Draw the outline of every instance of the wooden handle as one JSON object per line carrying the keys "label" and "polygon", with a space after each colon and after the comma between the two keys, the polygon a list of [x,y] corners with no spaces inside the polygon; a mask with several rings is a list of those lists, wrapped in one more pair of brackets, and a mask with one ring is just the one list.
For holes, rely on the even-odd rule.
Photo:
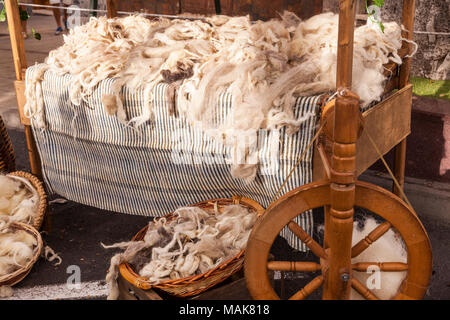
{"label": "wooden handle", "polygon": [[338,39],[337,62],[337,69],[336,88],[351,88],[352,82],[352,72],[353,50],[354,29],[356,1],[354,0],[340,0],[339,5],[339,26]]}

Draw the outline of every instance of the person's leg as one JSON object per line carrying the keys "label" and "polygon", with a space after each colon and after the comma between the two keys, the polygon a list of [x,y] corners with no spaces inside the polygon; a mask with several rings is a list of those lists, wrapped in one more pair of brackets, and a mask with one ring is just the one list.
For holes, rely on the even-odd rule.
{"label": "person's leg", "polygon": [[[22,32],[22,34],[25,40],[26,39],[28,38],[27,27],[27,20],[21,20]],[[26,8],[23,6],[21,6],[21,9],[24,11],[26,11]]]}
{"label": "person's leg", "polygon": [[[63,19],[64,23],[65,29],[68,30],[68,23],[67,25],[68,17],[68,10],[64,10],[64,21]],[[62,4],[63,3],[65,8],[67,8],[73,4],[72,1],[73,0],[62,0]]]}
{"label": "person's leg", "polygon": [[[68,16],[67,11],[69,10],[64,10],[64,16],[63,20],[65,29],[67,32],[68,28],[67,22]],[[64,3],[64,7],[66,8],[69,6],[65,4]]]}
{"label": "person's leg", "polygon": [[62,31],[61,18],[60,9],[55,7],[59,6],[60,2],[60,0],[50,0],[50,5],[56,6],[54,7],[56,8],[52,8],[53,13],[57,27],[55,34],[56,35],[60,34]]}
{"label": "person's leg", "polygon": [[57,27],[61,27],[62,26],[61,24],[61,20],[60,9],[58,8],[53,8],[52,11],[53,9],[53,13],[57,26]]}

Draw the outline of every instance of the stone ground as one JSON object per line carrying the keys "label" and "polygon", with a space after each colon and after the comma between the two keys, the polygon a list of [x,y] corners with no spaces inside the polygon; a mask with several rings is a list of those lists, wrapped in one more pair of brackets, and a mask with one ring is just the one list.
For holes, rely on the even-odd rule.
{"label": "stone ground", "polygon": [[[113,252],[101,248],[100,242],[107,244],[129,240],[150,218],[109,212],[71,202],[64,204],[54,204],[50,206],[51,218],[51,232],[43,232],[43,238],[46,244],[53,248],[62,258],[62,264],[55,266],[42,258],[37,262],[28,276],[15,287],[14,295],[9,299],[104,299],[107,293],[107,289],[103,280]],[[411,201],[418,211],[432,242],[434,262],[431,284],[425,299],[450,299],[450,269],[449,265],[450,223],[450,185],[443,183],[437,183],[416,179],[407,179],[406,191]],[[29,170],[24,131],[19,121],[16,105],[13,83],[15,75],[6,24],[0,23],[0,108],[0,113],[7,125],[17,155],[17,170]],[[31,38],[25,40],[28,63],[42,62],[50,50],[62,44],[63,37],[54,35],[55,24],[52,17],[47,15],[33,15],[29,21],[29,31],[32,27],[42,35],[41,42]],[[373,182],[388,188],[390,183],[387,177],[377,172],[367,172],[361,178]],[[280,256],[289,254],[289,250],[282,241],[278,241],[274,247]],[[71,285],[74,273],[78,267],[81,272],[81,283],[79,287]],[[286,292],[298,288],[298,280],[286,280]]]}

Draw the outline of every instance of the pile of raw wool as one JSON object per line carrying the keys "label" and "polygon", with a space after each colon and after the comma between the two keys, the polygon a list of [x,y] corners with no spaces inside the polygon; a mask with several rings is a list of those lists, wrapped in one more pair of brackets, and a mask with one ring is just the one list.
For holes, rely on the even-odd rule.
{"label": "pile of raw wool", "polygon": [[25,266],[32,260],[38,245],[35,237],[31,234],[24,230],[15,230],[10,227],[12,220],[2,217],[0,220],[0,277],[10,274]]}
{"label": "pile of raw wool", "polygon": [[103,247],[126,249],[112,257],[109,271],[106,280],[109,286],[109,299],[117,299],[119,294],[117,285],[118,267],[122,262],[129,262],[141,276],[156,284],[164,280],[177,279],[204,273],[237,254],[245,248],[252,227],[257,219],[257,215],[241,205],[232,205],[226,206],[220,211],[217,205],[212,210],[195,207],[185,207],[177,209],[174,213],[174,218],[169,220],[165,218],[156,219],[149,223],[148,229],[143,239],[144,240],[120,243]]}
{"label": "pile of raw wool", "polygon": [[[160,82],[170,83],[167,95],[176,94],[176,104],[173,108],[193,123],[200,123],[212,135],[236,149],[236,138],[244,134],[255,135],[259,129],[276,129],[286,126],[290,134],[296,132],[305,119],[296,119],[293,113],[294,97],[312,95],[335,90],[336,75],[338,16],[332,13],[324,13],[302,21],[292,12],[284,12],[279,19],[251,22],[248,16],[235,17],[213,16],[201,20],[165,19],[149,20],[141,16],[107,19],[103,17],[93,18],[86,24],[72,29],[64,39],[64,45],[50,52],[46,62],[34,76],[26,80],[27,114],[35,119],[35,125],[45,127],[44,106],[40,82],[43,78],[45,71],[50,69],[58,74],[71,74],[73,79],[70,85],[70,101],[75,105],[80,105],[93,91],[100,81],[109,78],[115,79],[111,92],[103,94],[102,102],[107,112],[127,124],[132,123],[137,126],[151,119],[154,100],[152,90]],[[362,104],[366,105],[381,98],[385,79],[383,64],[392,61],[402,64],[397,52],[402,46],[401,27],[394,22],[384,23],[384,32],[375,24],[369,24],[356,28],[354,42],[353,91],[360,96]],[[144,89],[144,107],[141,116],[127,120],[120,91],[124,84],[132,89]],[[256,175],[256,164],[245,165],[252,156],[245,146],[242,155],[233,160],[232,174],[236,177],[251,179]],[[224,125],[217,125],[215,114],[218,96],[227,91],[232,95],[233,110]]]}
{"label": "pile of raw wool", "polygon": [[33,224],[35,216],[38,210],[39,202],[39,196],[36,190],[28,180],[24,178],[11,175],[0,175],[0,216],[7,216],[12,221],[22,222],[28,224]]}
{"label": "pile of raw wool", "polygon": [[[398,262],[407,263],[407,252],[403,241],[398,233],[391,228],[383,236],[373,243],[359,255],[352,259],[352,263],[363,262]],[[370,290],[379,298],[383,300],[391,299],[396,295],[401,284],[406,277],[407,271],[397,272],[381,272],[378,274],[354,271],[353,276],[366,286],[371,286]],[[353,246],[363,239],[380,224],[373,217],[367,217],[363,223],[363,227],[361,227],[355,222],[352,238]],[[354,300],[365,299],[352,289],[350,295],[350,299]]]}

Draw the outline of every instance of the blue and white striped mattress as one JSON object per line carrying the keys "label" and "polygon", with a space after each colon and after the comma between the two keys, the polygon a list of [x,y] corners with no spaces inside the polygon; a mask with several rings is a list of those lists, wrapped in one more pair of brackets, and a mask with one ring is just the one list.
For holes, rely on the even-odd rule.
{"label": "blue and white striped mattress", "polygon": [[[113,81],[109,79],[101,82],[87,102],[78,107],[71,104],[68,98],[68,86],[71,75],[59,76],[47,70],[42,83],[47,128],[43,129],[33,128],[38,149],[41,157],[44,179],[48,192],[57,194],[73,201],[111,211],[148,216],[162,216],[179,207],[208,199],[229,197],[236,195],[250,197],[266,207],[315,133],[317,117],[313,116],[303,124],[299,132],[290,136],[285,133],[285,129],[280,129],[279,166],[276,174],[266,175],[259,172],[252,183],[246,184],[243,180],[231,178],[230,165],[223,162],[228,155],[229,150],[215,140],[205,135],[201,129],[190,125],[183,116],[169,115],[168,104],[165,97],[166,84],[159,84],[155,89],[155,118],[136,129],[124,126],[115,116],[109,116],[102,107],[101,100],[103,92],[110,92]],[[312,150],[309,150],[303,162],[288,181],[281,194],[312,181]],[[124,104],[128,120],[142,113],[143,90],[133,91],[123,87]],[[317,111],[319,96],[298,98],[294,107],[296,118]],[[218,101],[217,116],[220,122],[231,109],[231,96],[223,93]],[[258,139],[260,161],[266,161],[270,158],[268,148],[269,136],[261,134]],[[304,251],[305,247],[286,227],[282,234],[291,246]],[[312,212],[298,218],[298,222],[310,235],[313,231]],[[192,160],[190,164],[173,162],[174,149]],[[212,155],[221,161],[208,161],[207,155]],[[27,77],[31,76],[36,66],[27,69]]]}

